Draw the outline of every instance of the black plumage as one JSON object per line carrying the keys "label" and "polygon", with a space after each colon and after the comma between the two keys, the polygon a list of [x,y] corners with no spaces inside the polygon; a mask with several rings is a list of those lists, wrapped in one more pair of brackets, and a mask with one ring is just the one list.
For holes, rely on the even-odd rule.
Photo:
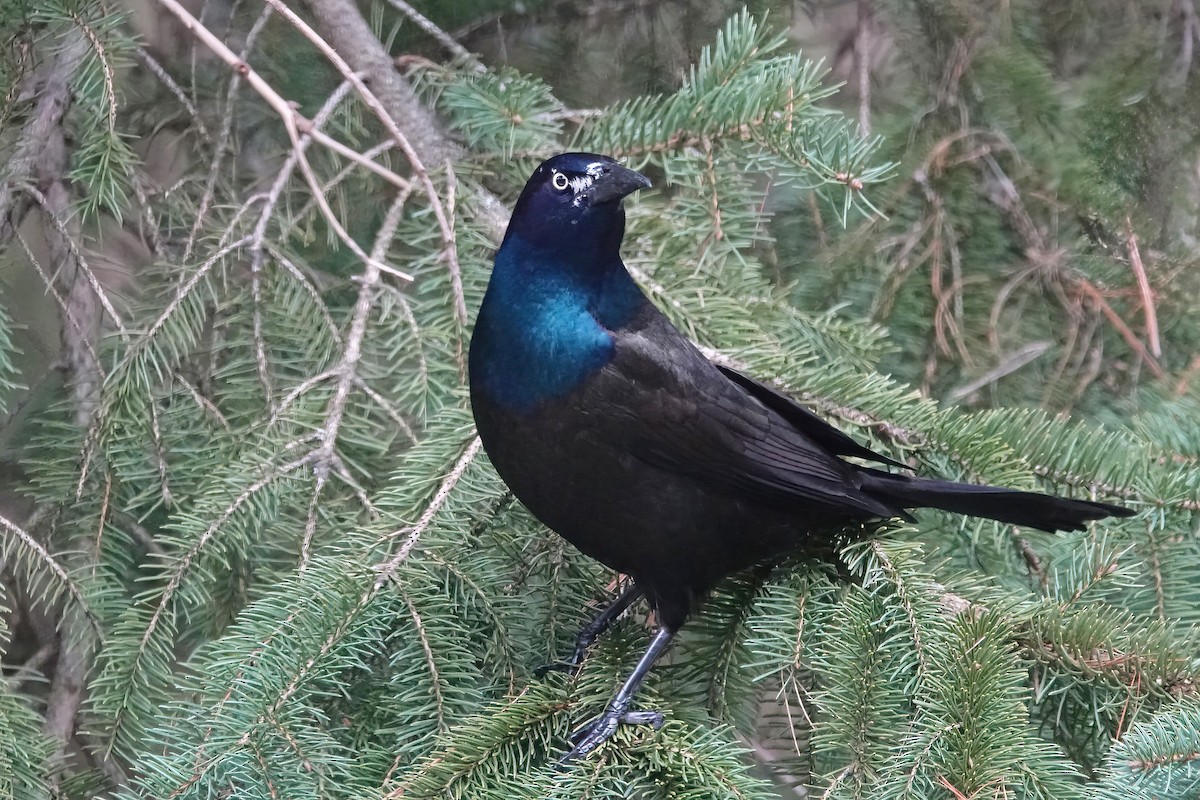
{"label": "black plumage", "polygon": [[621,198],[650,182],[602,155],[563,154],[538,166],[516,204],[473,334],[469,363],[472,407],[484,447],[501,477],[536,517],[588,555],[633,578],[635,587],[581,634],[575,658],[617,614],[643,593],[661,625],[645,657],[603,716],[585,730],[568,757],[584,754],[608,737],[621,721],[655,721],[653,713],[629,714],[628,707],[637,684],[702,597],[725,575],[797,553],[829,554],[834,534],[857,523],[892,517],[911,519],[907,508],[930,507],[1053,531],[1082,528],[1088,521],[1131,512],[1109,504],[909,476],[845,461],[845,455],[894,467],[904,466],[864,447],[779,392],[747,376],[712,363],[649,302],[626,271],[618,253],[625,227]]}

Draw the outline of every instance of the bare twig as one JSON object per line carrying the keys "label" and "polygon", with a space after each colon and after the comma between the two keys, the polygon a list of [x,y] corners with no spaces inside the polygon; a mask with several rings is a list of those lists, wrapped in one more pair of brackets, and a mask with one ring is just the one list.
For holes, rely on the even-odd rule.
{"label": "bare twig", "polygon": [[449,498],[451,493],[482,448],[481,440],[477,435],[471,441],[440,486],[428,506],[415,524],[393,531],[385,536],[385,540],[390,540],[403,535],[407,537],[394,556],[385,563],[375,566],[378,573],[374,586],[378,588],[389,580],[416,545],[421,535],[430,525]]}
{"label": "bare twig", "polygon": [[951,391],[946,398],[952,402],[956,402],[970,395],[1031,363],[1052,347],[1053,343],[1049,341],[1036,341],[1027,344],[1013,353],[1001,363],[978,378]]}
{"label": "bare twig", "polygon": [[24,191],[31,196],[43,210],[70,252],[78,269],[83,274],[99,302],[123,338],[128,338],[128,331],[96,275],[87,262],[75,241],[75,237],[68,231],[66,225],[60,217],[63,212],[55,208],[50,199],[35,187],[31,185],[25,187]]}
{"label": "bare twig", "polygon": [[405,189],[410,185],[408,181],[382,165],[364,158],[360,153],[318,130],[311,130],[311,123],[283,98],[255,71],[194,17],[176,0],[157,0],[160,4],[177,17],[187,30],[245,79],[248,83],[276,112],[289,128],[289,134],[295,134],[293,145],[298,137],[299,132],[310,133],[316,142],[378,175],[399,188]]}
{"label": "bare twig", "polygon": [[486,67],[469,51],[450,35],[404,0],[385,0],[391,5],[411,20],[423,31],[434,39],[457,60],[469,66],[476,72],[486,72]]}
{"label": "bare twig", "polygon": [[869,0],[860,0],[857,4],[857,24],[854,49],[857,74],[859,105],[858,123],[860,136],[865,138],[871,135],[870,104],[871,27],[873,23],[873,14]]}
{"label": "bare twig", "polygon": [[1089,281],[1081,277],[1073,284],[1094,303],[1139,357],[1156,378],[1160,379],[1165,376],[1165,372],[1154,357],[1136,335],[1109,304],[1100,290]]}
{"label": "bare twig", "polygon": [[135,51],[135,56],[141,64],[155,76],[180,103],[191,117],[202,140],[210,146],[213,142],[211,134],[208,130],[198,110],[184,91],[162,65],[144,48],[144,47],[138,46]]}
{"label": "bare twig", "polygon": [[326,101],[313,119],[310,131],[304,135],[288,156],[266,196],[259,213],[259,218],[253,232],[250,246],[251,262],[252,336],[254,344],[257,371],[269,405],[273,405],[273,396],[262,324],[261,272],[266,251],[265,244],[267,228],[281,195],[302,155],[312,141],[312,133],[321,127],[349,92],[351,86],[344,81]]}
{"label": "bare twig", "polygon": [[[444,244],[444,255],[452,280],[461,281],[452,225],[447,215],[441,198],[415,148],[376,96],[337,51],[281,0],[265,0],[314,44],[347,81],[351,82],[359,96],[382,124],[408,159],[413,172],[422,186],[438,224]],[[356,7],[347,12],[361,20]]]}
{"label": "bare twig", "polygon": [[99,365],[99,357],[89,334],[84,329],[69,305],[56,287],[53,278],[37,258],[23,236],[17,233],[15,238],[31,264],[42,279],[46,286],[47,291],[55,301],[63,315],[64,319],[74,330],[81,345],[89,351],[89,355],[93,362]]}
{"label": "bare twig", "polygon": [[1150,352],[1157,358],[1161,358],[1162,354],[1154,297],[1140,253],[1137,236],[1133,229],[1130,218],[1126,216],[1127,242],[1130,264],[1136,278],[1145,317],[1146,331]]}
{"label": "bare twig", "polygon": [[[235,116],[234,105],[238,95],[244,73],[235,69],[230,78],[221,125],[205,185],[183,253],[183,260],[188,260],[206,218],[209,207],[215,197],[216,187],[232,135]],[[244,64],[255,42],[271,16],[271,8],[263,8],[248,32],[244,41],[241,55],[236,57],[238,62]]]}

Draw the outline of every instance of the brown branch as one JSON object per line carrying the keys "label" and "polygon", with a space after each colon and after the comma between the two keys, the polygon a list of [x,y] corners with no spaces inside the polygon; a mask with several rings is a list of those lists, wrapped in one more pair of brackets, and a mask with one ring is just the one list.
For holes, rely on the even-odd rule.
{"label": "brown branch", "polygon": [[471,441],[435,493],[433,498],[416,524],[399,529],[386,535],[384,540],[391,540],[403,535],[407,537],[395,555],[385,563],[375,566],[378,573],[374,586],[379,587],[388,581],[416,545],[423,532],[430,526],[469,466],[480,452],[483,444],[477,435]]}
{"label": "brown branch", "polygon": [[[408,159],[412,171],[422,186],[441,232],[444,248],[443,254],[453,283],[461,280],[452,224],[416,146],[399,127],[379,98],[349,65],[337,50],[316,33],[310,26],[280,0],[265,0],[317,47],[326,58],[354,87],[360,98],[375,115]],[[335,23],[337,30],[343,30],[342,22],[353,27],[357,24],[367,25],[352,3],[343,11],[354,20],[342,20]],[[421,104],[416,102],[421,114],[416,118],[399,117],[406,120],[406,129],[423,132],[421,120],[431,117]],[[440,145],[446,152],[441,159],[430,163],[449,163],[454,152],[450,149],[448,140],[441,136]],[[346,0],[322,0],[311,5],[314,12],[319,18],[318,8],[342,4]],[[395,79],[384,82],[389,86],[404,86],[410,94],[412,90],[391,71]],[[376,50],[383,52],[377,39],[371,34],[370,39]],[[439,151],[430,151],[436,156]]]}
{"label": "brown branch", "polygon": [[318,130],[312,130],[311,123],[280,95],[255,71],[194,17],[176,0],[157,0],[160,4],[177,17],[188,31],[211,50],[223,61],[247,80],[248,84],[271,106],[289,128],[289,133],[309,133],[316,142],[363,167],[402,189],[408,188],[409,182],[394,172],[379,164],[365,158],[358,152]]}
{"label": "brown branch", "polygon": [[[239,93],[244,72],[234,68],[226,95],[221,127],[209,168],[204,190],[198,205],[192,227],[183,251],[183,260],[188,260],[202,228],[210,206],[215,196],[217,184],[225,157],[230,149],[229,145],[232,137],[235,116],[234,105]],[[244,64],[255,42],[271,16],[271,8],[263,8],[245,37],[241,54],[236,57],[238,63]],[[169,4],[168,9],[173,10]]]}
{"label": "brown branch", "polygon": [[27,93],[36,95],[36,101],[17,139],[16,144],[3,169],[4,179],[0,184],[0,245],[8,244],[28,209],[28,195],[16,192],[16,186],[35,182],[35,174],[46,162],[49,155],[47,145],[61,135],[61,123],[72,98],[71,83],[88,51],[88,45],[81,33],[71,33],[46,68],[30,77],[29,81],[32,87]]}
{"label": "brown branch", "polygon": [[[406,137],[417,161],[423,164],[441,164],[448,159],[454,160],[461,152],[443,133],[437,121],[403,77],[397,73],[392,59],[363,16],[354,0],[307,0],[306,4],[317,24],[332,46],[326,54],[327,59],[332,51],[345,56],[344,68],[331,58],[338,70],[363,74],[373,97],[378,99],[377,116],[380,112],[390,120],[403,120]],[[285,12],[278,4],[272,3],[281,13],[290,13],[296,26],[321,48],[320,38],[289,9]]]}
{"label": "brown branch", "polygon": [[[343,82],[324,103],[312,121],[311,128],[293,149],[279,171],[263,202],[250,242],[251,262],[252,336],[254,344],[256,367],[269,406],[273,405],[273,396],[262,325],[261,273],[266,251],[265,244],[267,228],[275,208],[303,153],[312,142],[312,132],[319,130],[351,89],[348,83]],[[328,318],[328,311],[317,292],[310,292]],[[301,275],[301,282],[308,288],[306,282]]]}
{"label": "brown branch", "polygon": [[1146,333],[1151,354],[1157,358],[1161,358],[1162,354],[1154,297],[1140,253],[1137,236],[1133,229],[1130,218],[1126,216],[1126,226],[1128,235],[1127,242],[1130,264],[1136,278],[1145,317]]}
{"label": "brown branch", "polygon": [[387,0],[385,1],[406,16],[423,31],[434,39],[457,60],[469,66],[476,72],[486,72],[487,68],[469,51],[454,38],[404,0]]}
{"label": "brown branch", "polygon": [[1154,357],[1136,335],[1120,317],[1107,301],[1100,290],[1087,279],[1080,277],[1073,284],[1094,303],[1139,357],[1156,377],[1160,379],[1165,377],[1165,372]]}

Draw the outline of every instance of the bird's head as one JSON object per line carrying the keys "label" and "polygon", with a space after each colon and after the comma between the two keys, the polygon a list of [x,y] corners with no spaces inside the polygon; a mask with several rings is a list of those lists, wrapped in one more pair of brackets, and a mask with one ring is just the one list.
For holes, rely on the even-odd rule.
{"label": "bird's head", "polygon": [[563,248],[596,247],[606,242],[618,247],[624,228],[624,213],[621,200],[634,191],[651,186],[650,179],[606,156],[583,153],[566,153],[552,157],[541,164],[530,177],[514,209],[508,235],[515,233],[527,244],[554,249]]}

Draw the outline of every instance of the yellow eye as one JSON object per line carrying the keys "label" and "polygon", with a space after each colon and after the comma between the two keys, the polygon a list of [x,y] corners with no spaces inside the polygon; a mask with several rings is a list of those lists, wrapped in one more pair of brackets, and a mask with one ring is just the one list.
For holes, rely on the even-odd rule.
{"label": "yellow eye", "polygon": [[560,191],[568,189],[569,181],[566,175],[555,171],[552,178],[552,184],[554,188]]}

